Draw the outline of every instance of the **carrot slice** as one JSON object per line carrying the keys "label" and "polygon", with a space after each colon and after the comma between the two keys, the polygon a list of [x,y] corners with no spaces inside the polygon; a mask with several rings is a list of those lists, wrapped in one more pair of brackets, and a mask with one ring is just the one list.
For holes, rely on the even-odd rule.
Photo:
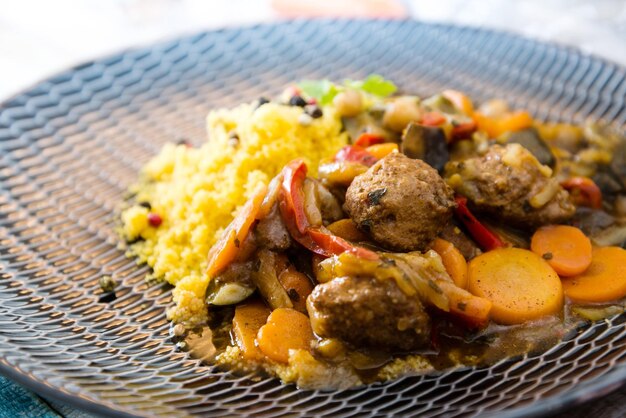
{"label": "carrot slice", "polygon": [[304,274],[295,270],[292,266],[282,272],[278,277],[279,281],[285,289],[293,304],[293,308],[301,312],[306,313],[306,299],[313,290],[313,285],[308,277]]}
{"label": "carrot slice", "polygon": [[478,126],[478,129],[486,132],[490,138],[496,138],[505,132],[514,131],[518,131],[532,126],[533,120],[530,114],[525,111],[517,111],[515,112],[510,112],[498,117],[488,117],[479,112],[475,112],[473,116]]}
{"label": "carrot slice", "polygon": [[593,180],[587,177],[572,177],[562,182],[561,185],[564,189],[568,190],[571,198],[577,206],[586,206],[597,209],[602,208],[602,191]]}
{"label": "carrot slice", "polygon": [[290,308],[280,308],[273,311],[268,318],[267,323],[260,328],[257,337],[257,343],[260,350],[269,358],[278,362],[287,363],[289,359],[289,351],[297,349],[310,350],[311,341],[313,340],[313,334],[310,322],[308,317],[302,313]]}
{"label": "carrot slice", "polygon": [[246,360],[259,361],[265,357],[256,345],[256,338],[259,330],[266,322],[271,311],[265,304],[260,301],[238,305],[235,309],[235,314],[233,318],[233,333],[237,344],[241,350],[243,356]]}
{"label": "carrot slice", "polygon": [[393,152],[398,152],[398,144],[394,143],[384,143],[382,144],[377,144],[369,146],[365,149],[368,153],[372,155],[379,160],[383,158],[387,155]]}
{"label": "carrot slice", "polygon": [[223,233],[221,237],[213,246],[210,250],[208,256],[209,261],[205,273],[210,280],[230,264],[236,257],[240,247],[246,238],[251,227],[255,220],[267,191],[267,186],[262,185],[258,187]]}
{"label": "carrot slice", "polygon": [[366,241],[368,239],[367,235],[366,235],[357,228],[356,223],[349,218],[345,218],[337,221],[331,224],[327,227],[329,231],[333,234],[338,236],[346,240],[354,242]]}
{"label": "carrot slice", "polygon": [[581,230],[572,226],[560,225],[553,225],[539,228],[534,234],[531,240],[531,250],[538,255],[543,257],[558,274],[565,277],[574,276],[582,273],[590,266],[592,259],[592,247],[589,238],[585,236]]}
{"label": "carrot slice", "polygon": [[468,265],[468,280],[470,293],[489,299],[493,304],[490,317],[496,322],[504,324],[517,324],[560,312],[563,306],[563,291],[560,279],[556,273],[544,259],[530,251],[517,248],[502,248],[487,252],[473,259]]}
{"label": "carrot slice", "polygon": [[458,249],[450,242],[437,237],[432,246],[432,249],[439,254],[446,270],[457,286],[464,289],[467,289],[467,263],[465,259]]}
{"label": "carrot slice", "polygon": [[598,247],[593,249],[592,254],[592,260],[589,267],[585,272],[578,276],[569,278],[563,280],[563,288],[566,295],[575,302],[592,302],[594,303],[607,302],[620,299],[626,296],[626,250],[619,247]]}
{"label": "carrot slice", "polygon": [[446,122],[446,118],[441,113],[437,112],[427,112],[422,115],[421,122],[422,125],[434,127],[437,126],[444,124]]}
{"label": "carrot slice", "polygon": [[449,301],[450,305],[450,312],[456,316],[464,320],[468,325],[480,328],[486,326],[489,321],[490,313],[493,306],[492,302],[486,298],[477,296],[457,286],[453,282],[437,281],[437,284]]}
{"label": "carrot slice", "polygon": [[379,135],[365,132],[361,134],[355,141],[353,145],[360,147],[368,147],[372,145],[384,143],[385,142],[385,138]]}

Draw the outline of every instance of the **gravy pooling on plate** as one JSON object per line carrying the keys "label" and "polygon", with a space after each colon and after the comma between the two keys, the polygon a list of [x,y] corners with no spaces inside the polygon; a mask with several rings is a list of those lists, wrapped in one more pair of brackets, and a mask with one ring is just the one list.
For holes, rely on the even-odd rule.
{"label": "gravy pooling on plate", "polygon": [[623,311],[626,283],[626,142],[608,127],[590,122],[583,126],[539,123],[526,111],[509,109],[503,100],[490,100],[476,109],[467,95],[451,89],[427,98],[397,94],[395,85],[375,74],[361,81],[305,81],[288,89],[276,100],[263,99],[231,110],[218,110],[209,116],[210,141],[199,148],[172,144],[147,165],[134,189],[135,198],[122,213],[123,229],[131,253],[152,267],[155,276],[174,284],[174,307],[168,311],[179,344],[206,361],[245,371],[260,370],[307,388],[341,388],[459,365],[489,364],[504,358],[546,348],[560,341],[583,320],[596,320]]}

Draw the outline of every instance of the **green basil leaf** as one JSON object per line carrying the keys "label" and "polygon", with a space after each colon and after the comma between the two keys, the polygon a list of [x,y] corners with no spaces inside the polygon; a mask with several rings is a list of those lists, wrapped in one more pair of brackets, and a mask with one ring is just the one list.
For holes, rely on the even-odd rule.
{"label": "green basil leaf", "polygon": [[320,105],[329,105],[340,90],[336,85],[328,80],[324,79],[325,80],[304,80],[297,85],[303,93],[309,97],[316,99]]}
{"label": "green basil leaf", "polygon": [[384,97],[388,96],[392,94],[397,91],[396,85],[392,82],[383,78],[381,75],[373,74],[368,76],[365,80],[363,80],[361,89],[364,91],[377,96]]}

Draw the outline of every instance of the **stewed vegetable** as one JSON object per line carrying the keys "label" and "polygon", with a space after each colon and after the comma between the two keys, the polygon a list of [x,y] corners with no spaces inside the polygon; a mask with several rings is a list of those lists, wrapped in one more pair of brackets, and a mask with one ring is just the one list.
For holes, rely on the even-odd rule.
{"label": "stewed vegetable", "polygon": [[[251,170],[246,188],[247,202],[239,206],[206,256],[201,283],[183,277],[184,290],[174,295],[180,299],[199,291],[215,335],[232,335],[233,341],[221,345],[215,361],[235,368],[267,370],[287,381],[313,387],[344,387],[437,368],[494,361],[552,343],[580,320],[593,320],[620,312],[626,293],[626,175],[614,158],[622,158],[626,142],[608,127],[540,123],[526,111],[511,109],[500,99],[476,106],[463,92],[448,90],[426,98],[395,94],[396,86],[378,75],[359,81],[307,81],[288,89],[281,98],[253,108],[251,124],[244,129],[226,119],[222,133],[236,131],[240,147],[254,131],[251,151],[259,159],[259,142],[280,125],[304,137],[313,131],[321,138],[333,127],[341,142],[324,156],[312,159],[316,136],[307,137],[309,151],[277,164],[272,160],[262,160],[273,168],[263,175]],[[139,206],[125,216],[138,219],[131,235],[147,237],[176,223],[171,214],[157,225],[146,217],[162,208]],[[254,125],[268,109],[274,109],[273,119],[260,129]],[[533,329],[525,338],[520,329]],[[286,151],[294,144],[281,142]],[[497,349],[489,346],[497,338]],[[235,183],[223,187],[244,187]]]}

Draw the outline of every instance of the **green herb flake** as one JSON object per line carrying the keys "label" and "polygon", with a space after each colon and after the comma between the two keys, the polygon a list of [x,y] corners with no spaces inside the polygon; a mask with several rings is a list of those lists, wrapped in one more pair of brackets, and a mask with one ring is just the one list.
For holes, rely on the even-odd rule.
{"label": "green herb flake", "polygon": [[348,80],[345,82],[346,86],[361,90],[370,94],[381,97],[386,97],[397,91],[397,86],[392,82],[377,74],[371,74],[361,81],[356,81]]}
{"label": "green herb flake", "polygon": [[322,80],[304,80],[299,83],[298,86],[305,95],[316,100],[322,106],[330,104],[333,100],[340,90],[335,84],[326,79]]}

